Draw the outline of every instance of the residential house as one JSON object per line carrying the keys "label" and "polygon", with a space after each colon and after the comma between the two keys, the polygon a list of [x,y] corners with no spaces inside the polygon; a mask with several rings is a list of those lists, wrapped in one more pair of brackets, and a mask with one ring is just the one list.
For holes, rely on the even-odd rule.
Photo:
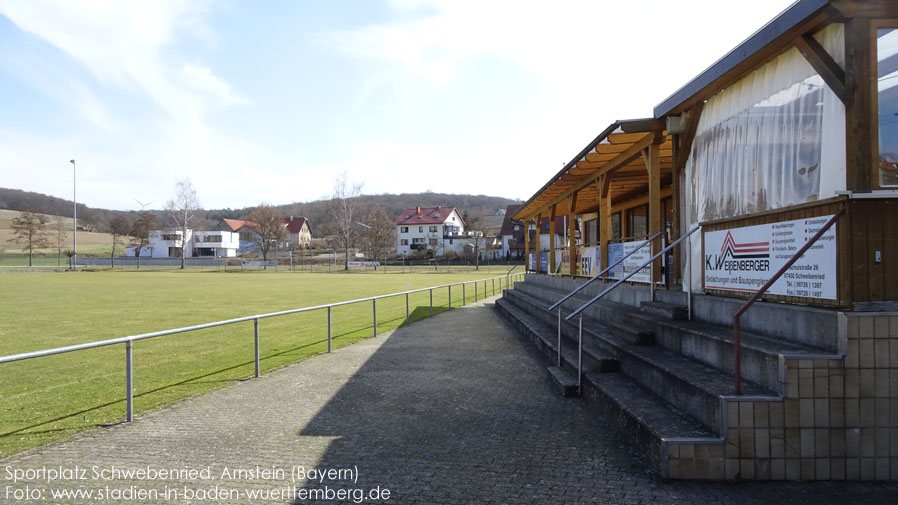
{"label": "residential house", "polygon": [[456,207],[444,207],[438,206],[430,208],[415,207],[403,210],[393,223],[396,228],[397,244],[396,250],[398,254],[407,255],[430,249],[437,255],[441,255],[451,251],[461,254],[469,238],[465,233],[465,222]]}
{"label": "residential house", "polygon": [[[187,230],[186,240],[184,239],[182,230],[164,229],[151,231],[148,237],[148,245],[141,247],[141,256],[155,258],[177,258],[181,257],[182,248],[186,248],[186,257],[236,257],[238,248],[238,233],[223,231],[201,231]],[[126,256],[136,256],[136,247],[132,245],[126,248]]]}
{"label": "residential house", "polygon": [[290,216],[289,219],[282,217],[282,221],[286,229],[287,237],[283,246],[290,249],[309,248],[311,241],[311,229],[309,221],[304,217],[298,217]]}
{"label": "residential house", "polygon": [[[500,233],[501,241],[501,249],[500,253],[504,258],[513,259],[522,259],[524,255],[524,228],[523,221],[511,219],[521,206],[517,204],[507,206]],[[567,222],[565,216],[557,216],[555,220],[555,235],[554,240],[555,248],[560,249],[568,246],[566,239]],[[550,244],[550,220],[547,216],[541,220],[540,251],[548,251]],[[531,250],[535,249],[535,224],[531,222],[529,232]]]}

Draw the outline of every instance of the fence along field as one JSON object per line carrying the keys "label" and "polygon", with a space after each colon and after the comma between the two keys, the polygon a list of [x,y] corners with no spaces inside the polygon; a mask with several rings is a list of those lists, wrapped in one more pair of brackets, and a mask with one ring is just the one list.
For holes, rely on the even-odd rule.
{"label": "fence along field", "polygon": [[[295,274],[233,275],[204,272],[89,272],[3,276],[4,289],[0,293],[0,356],[69,345],[239,317],[485,278],[484,272],[441,274],[371,275]],[[0,365],[0,456],[66,437],[82,429],[123,419],[125,409],[124,368],[124,345],[117,345]],[[134,342],[134,412],[138,412],[219,387],[254,373],[253,322],[248,322]],[[261,320],[260,327],[261,367],[262,371],[326,351],[327,319],[325,310]],[[364,303],[332,308],[334,349],[372,335],[371,304]],[[405,296],[377,300],[378,333],[401,326],[405,320]],[[410,321],[429,316],[429,292],[410,294]],[[448,309],[449,300],[446,288],[433,292],[434,314]],[[462,304],[462,289],[452,288],[452,307]],[[466,300],[474,301],[474,290],[468,285]]]}

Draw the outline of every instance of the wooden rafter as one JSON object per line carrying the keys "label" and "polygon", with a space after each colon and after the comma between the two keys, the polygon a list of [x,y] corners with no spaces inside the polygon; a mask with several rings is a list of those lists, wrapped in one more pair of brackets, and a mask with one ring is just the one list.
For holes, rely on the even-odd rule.
{"label": "wooden rafter", "polygon": [[836,95],[844,104],[848,99],[848,93],[845,81],[845,71],[832,57],[813,36],[807,34],[796,38],[795,45],[808,62],[821,77]]}

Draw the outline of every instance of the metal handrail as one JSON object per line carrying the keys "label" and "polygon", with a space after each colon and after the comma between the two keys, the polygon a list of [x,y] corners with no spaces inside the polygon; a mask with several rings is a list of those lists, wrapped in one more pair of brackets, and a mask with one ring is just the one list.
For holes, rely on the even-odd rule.
{"label": "metal handrail", "polygon": [[569,320],[580,313],[584,310],[616,288],[621,284],[663,255],[686,238],[701,228],[698,224],[675,241],[670,243],[660,251],[652,256],[651,258],[634,270],[588,301],[564,319]]}
{"label": "metal handrail", "polygon": [[594,276],[563,297],[547,309],[551,311],[583,289],[588,285],[612,269],[656,238],[664,232],[659,232],[650,237],[632,251],[621,258]]}
{"label": "metal handrail", "polygon": [[832,226],[845,211],[844,206],[826,222],[810,240],[806,243],[734,314],[733,319],[733,324],[734,336],[733,340],[734,350],[734,390],[735,394],[741,394],[741,315],[747,311],[792,265]]}
{"label": "metal handrail", "polygon": [[433,317],[433,290],[444,288],[449,288],[449,305],[451,309],[451,286],[463,285],[463,306],[466,300],[464,285],[473,283],[475,287],[475,302],[478,296],[477,283],[484,282],[484,298],[487,292],[486,282],[491,280],[494,294],[495,294],[495,281],[499,279],[499,286],[501,291],[503,278],[507,289],[512,277],[516,280],[522,279],[525,274],[519,273],[513,274],[509,273],[495,277],[447,284],[352,300],[248,316],[172,329],[134,335],[61,347],[4,356],[0,356],[0,364],[95,348],[125,343],[126,347],[126,379],[127,421],[131,422],[133,418],[132,346],[135,341],[238,323],[254,321],[255,371],[255,377],[260,377],[259,328],[259,320],[267,318],[317,310],[327,309],[328,353],[332,351],[332,329],[331,308],[363,302],[372,302],[374,336],[377,332],[376,300],[405,295],[406,311],[406,323],[409,323],[409,294],[430,291],[430,316]]}

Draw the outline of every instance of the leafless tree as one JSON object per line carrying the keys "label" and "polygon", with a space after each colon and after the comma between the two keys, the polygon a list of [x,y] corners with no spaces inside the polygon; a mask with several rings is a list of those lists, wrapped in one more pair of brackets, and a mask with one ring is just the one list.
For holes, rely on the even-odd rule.
{"label": "leafless tree", "polygon": [[137,260],[137,268],[140,269],[140,260],[141,250],[149,244],[149,234],[155,227],[155,216],[152,212],[143,209],[137,213],[137,218],[131,227],[130,234],[134,241],[132,245],[135,249]]}
{"label": "leafless tree", "polygon": [[359,228],[356,222],[358,218],[358,197],[361,192],[362,184],[349,181],[345,171],[337,177],[334,183],[334,192],[329,207],[329,220],[327,227],[329,234],[333,236],[337,242],[344,250],[344,270],[348,270],[349,256],[349,249],[352,245]]}
{"label": "leafless tree", "polygon": [[118,245],[124,245],[124,240],[129,232],[129,225],[127,219],[121,215],[117,215],[109,221],[109,230],[112,237],[111,266],[114,268],[114,262],[116,247]]}
{"label": "leafless tree", "polygon": [[11,219],[11,225],[13,232],[13,237],[7,241],[13,242],[22,247],[22,251],[28,253],[28,267],[32,266],[32,258],[35,249],[49,247],[49,241],[47,240],[45,228],[45,217],[30,210],[24,210],[15,218]]}
{"label": "leafless tree", "polygon": [[263,261],[267,261],[268,256],[273,248],[276,250],[278,241],[283,241],[286,237],[286,229],[279,212],[273,207],[263,202],[251,212],[246,218],[247,224],[253,233],[253,240],[256,248],[262,255]]}
{"label": "leafless tree", "polygon": [[391,250],[395,250],[396,238],[396,230],[392,220],[383,208],[379,206],[375,206],[369,210],[364,219],[365,230],[364,230],[367,252],[373,261],[385,260]]}
{"label": "leafless tree", "polygon": [[188,242],[188,235],[194,223],[199,217],[200,204],[197,198],[196,191],[192,183],[189,179],[178,180],[175,187],[175,197],[165,204],[165,208],[176,228],[181,231],[181,269],[185,269],[186,253]]}
{"label": "leafless tree", "polygon": [[53,231],[56,236],[56,247],[55,247],[57,258],[57,267],[59,267],[61,262],[61,258],[65,249],[63,245],[67,238],[68,225],[61,216],[54,216],[53,224]]}
{"label": "leafless tree", "polygon": [[471,247],[470,253],[475,264],[475,270],[479,270],[479,265],[480,255],[486,243],[487,239],[483,227],[483,214],[477,214],[470,216],[465,214],[464,219],[466,223],[465,230],[468,236],[468,243]]}

